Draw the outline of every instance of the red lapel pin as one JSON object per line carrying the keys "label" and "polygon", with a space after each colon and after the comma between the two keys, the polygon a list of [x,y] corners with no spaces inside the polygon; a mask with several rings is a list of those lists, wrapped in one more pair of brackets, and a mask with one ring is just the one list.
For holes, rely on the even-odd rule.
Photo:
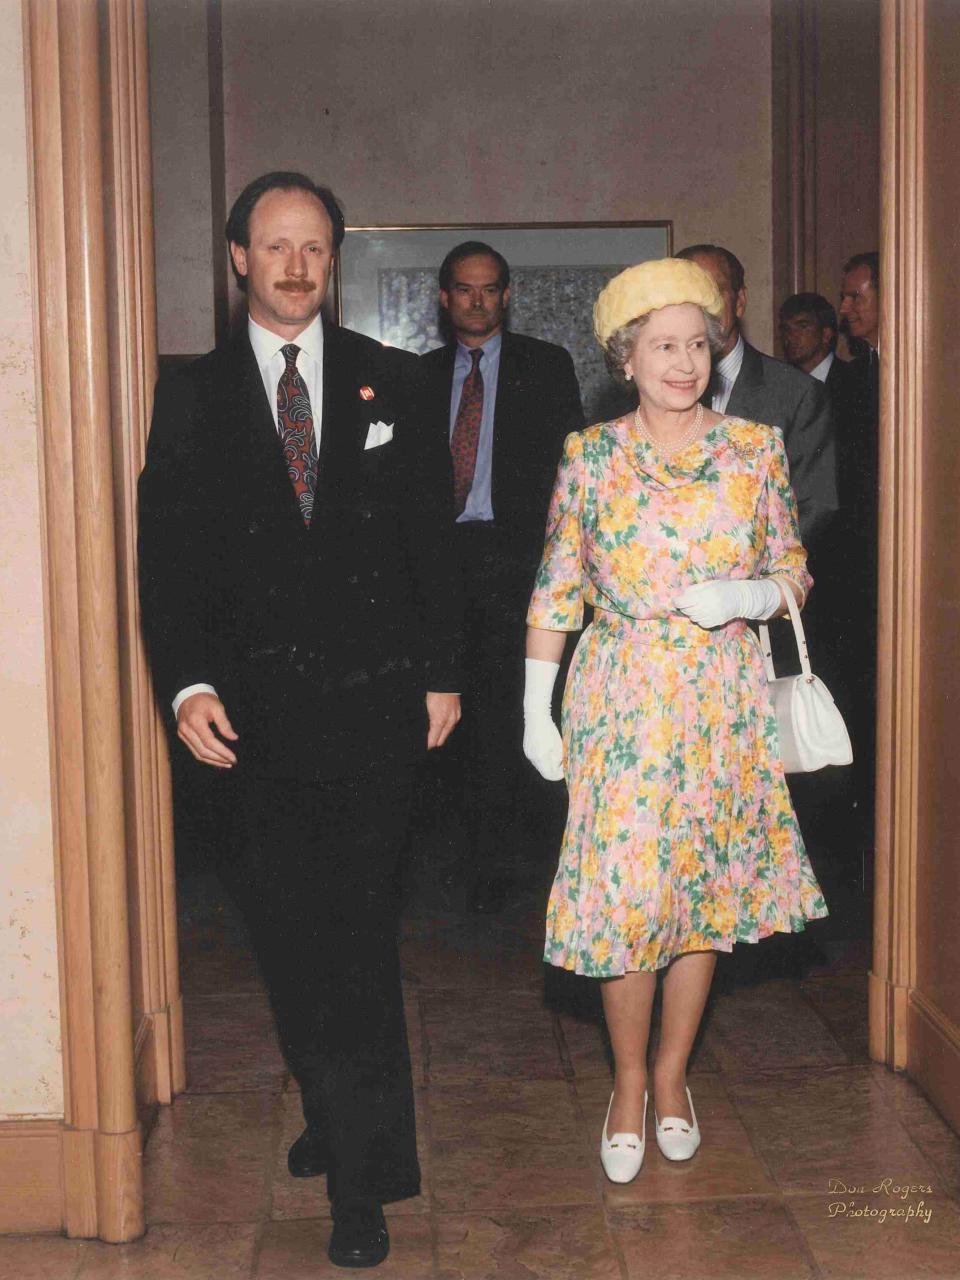
{"label": "red lapel pin", "polygon": [[370,401],[374,399],[374,390],[369,386],[366,385],[361,387],[359,393],[361,398],[365,401]]}

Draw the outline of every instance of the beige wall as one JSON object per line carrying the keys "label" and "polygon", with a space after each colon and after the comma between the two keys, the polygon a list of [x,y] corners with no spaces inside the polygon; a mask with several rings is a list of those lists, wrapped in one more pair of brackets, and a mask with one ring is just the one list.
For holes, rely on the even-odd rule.
{"label": "beige wall", "polygon": [[879,189],[880,35],[879,4],[872,0],[819,0],[816,12],[816,219],[815,289],[837,306],[843,264],[852,254],[879,249]]}
{"label": "beige wall", "polygon": [[59,995],[46,680],[38,438],[36,408],[23,50],[20,0],[0,0],[0,170],[4,175],[0,248],[0,521],[0,801],[0,1119],[31,1116],[55,1117],[63,1114]]}
{"label": "beige wall", "polygon": [[[748,321],[753,339],[768,350],[771,334],[771,88],[769,0],[678,0],[639,4],[635,0],[371,0],[222,0],[225,172],[228,199],[260,171],[299,167],[333,185],[352,223],[674,219],[675,246],[708,238],[731,246],[746,263],[750,296]],[[167,39],[153,43],[155,148],[166,157],[156,171],[161,352],[194,352],[199,268],[181,259],[195,228],[192,201],[163,200],[163,185],[182,194],[203,172],[195,85],[182,90],[179,46]],[[154,20],[167,4],[185,30],[195,28],[204,0],[154,0]],[[163,132],[173,129],[179,142],[174,148]]]}
{"label": "beige wall", "polygon": [[212,222],[206,0],[148,0],[148,28],[151,68],[151,116],[155,222],[157,238],[158,348],[165,353],[200,353],[214,346],[214,304],[211,264]]}

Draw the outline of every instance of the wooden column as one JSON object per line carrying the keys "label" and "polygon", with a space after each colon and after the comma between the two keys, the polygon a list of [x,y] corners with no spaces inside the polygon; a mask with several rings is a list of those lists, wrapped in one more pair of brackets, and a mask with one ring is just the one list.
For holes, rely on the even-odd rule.
{"label": "wooden column", "polygon": [[[166,761],[138,632],[135,581],[135,482],[142,460],[156,361],[144,0],[24,0],[25,28],[29,55],[39,399],[46,538],[49,672],[65,1082],[65,1118],[62,1134],[63,1225],[70,1235],[129,1241],[144,1231],[139,1102],[168,1101],[183,1084],[183,1044],[177,971],[172,842]],[[143,1066],[138,1100],[135,1049]]]}
{"label": "wooden column", "polygon": [[960,905],[955,890],[960,804],[956,783],[956,709],[960,696],[956,656],[957,491],[960,486],[960,443],[955,426],[960,373],[943,342],[960,325],[960,303],[947,266],[955,255],[960,176],[956,163],[960,124],[943,108],[960,86],[960,34],[953,0],[885,0],[883,14],[884,67],[881,367],[883,371],[881,645],[887,655],[880,692],[880,782],[875,954],[871,980],[871,1053],[913,1076],[953,1126],[960,1129]]}
{"label": "wooden column", "polygon": [[155,708],[140,628],[136,578],[136,482],[143,465],[157,361],[146,19],[144,0],[102,0],[101,33],[105,169],[108,193],[104,211],[108,251],[109,336],[119,597],[118,604],[126,810],[138,1096],[140,1104],[167,1103],[185,1086],[182,1004],[178,974],[174,862],[169,773],[164,735]]}
{"label": "wooden column", "polygon": [[907,1062],[907,1004],[915,973],[914,930],[917,847],[920,581],[920,447],[923,427],[917,352],[923,336],[918,284],[922,276],[922,149],[917,120],[922,92],[921,38],[923,6],[915,0],[884,0],[882,20],[881,219],[882,340],[885,357],[881,364],[881,510],[879,592],[879,640],[881,655],[878,685],[878,768],[873,962],[870,978],[870,1044],[872,1057],[902,1069]]}

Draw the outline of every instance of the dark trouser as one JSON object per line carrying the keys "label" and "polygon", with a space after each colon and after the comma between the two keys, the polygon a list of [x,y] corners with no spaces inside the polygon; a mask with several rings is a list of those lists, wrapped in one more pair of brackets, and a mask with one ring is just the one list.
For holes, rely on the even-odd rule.
{"label": "dark trouser", "polygon": [[411,1073],[401,990],[397,940],[396,863],[405,833],[411,799],[411,770],[388,765],[380,774],[316,784],[235,777],[234,839],[222,875],[244,914],[274,1009],[281,1046],[290,1070],[300,1085],[306,1122],[324,1136],[328,1152],[328,1191],[331,1197],[369,1196],[384,1202],[416,1195],[420,1184]]}
{"label": "dark trouser", "polygon": [[522,753],[525,619],[537,565],[516,555],[496,529],[482,524],[456,525],[462,565],[465,601],[465,686],[463,692],[463,718],[440,764],[455,776],[469,837],[468,868],[474,881],[516,877],[519,863],[529,860],[531,840],[523,827],[538,833],[554,854],[563,817],[556,817],[565,797],[541,780]]}

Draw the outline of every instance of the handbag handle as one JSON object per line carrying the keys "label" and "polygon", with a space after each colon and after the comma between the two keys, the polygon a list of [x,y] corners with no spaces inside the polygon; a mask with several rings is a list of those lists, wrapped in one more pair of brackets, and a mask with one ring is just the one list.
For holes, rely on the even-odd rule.
{"label": "handbag handle", "polygon": [[[808,653],[805,634],[796,600],[788,583],[784,583],[781,589],[786,601],[794,632],[804,679],[809,683],[814,679]],[[768,627],[766,623],[759,623],[759,634],[765,669],[768,680],[772,682],[776,677],[773,661]]]}

